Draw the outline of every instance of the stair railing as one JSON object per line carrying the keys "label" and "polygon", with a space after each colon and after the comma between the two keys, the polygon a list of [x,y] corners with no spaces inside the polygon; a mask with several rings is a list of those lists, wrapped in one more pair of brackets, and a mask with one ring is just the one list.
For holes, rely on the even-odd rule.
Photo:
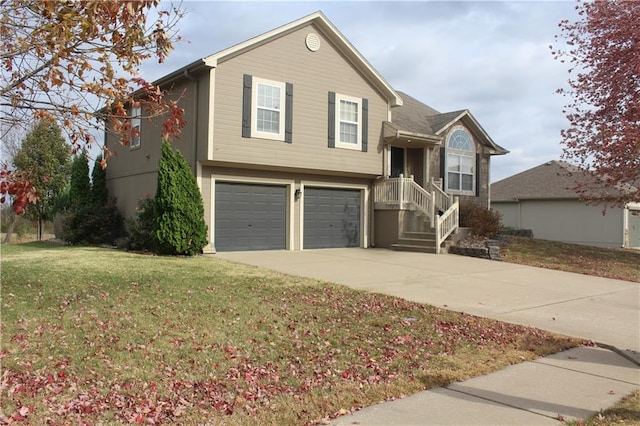
{"label": "stair railing", "polygon": [[441,215],[437,216],[435,229],[436,233],[436,253],[440,254],[441,245],[449,235],[458,229],[459,225],[459,203],[457,199],[454,200],[450,207]]}
{"label": "stair railing", "polygon": [[430,192],[423,188],[414,181],[413,176],[406,178],[402,174],[397,178],[388,178],[377,181],[374,186],[374,203],[403,208],[409,205],[424,214],[430,219],[431,227],[435,228],[436,236],[436,249],[439,254],[442,244],[450,234],[457,230],[459,225],[459,203],[457,198],[445,193],[435,181],[431,181]]}

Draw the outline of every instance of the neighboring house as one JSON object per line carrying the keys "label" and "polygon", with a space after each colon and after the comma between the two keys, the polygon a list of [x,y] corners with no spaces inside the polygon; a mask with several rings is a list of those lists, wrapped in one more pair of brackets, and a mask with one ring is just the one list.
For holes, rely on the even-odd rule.
{"label": "neighboring house", "polygon": [[[458,229],[458,197],[488,206],[490,156],[508,153],[496,145],[467,110],[442,114],[393,88],[349,42],[320,11],[315,13],[185,66],[155,82],[180,98],[187,124],[175,143],[192,167],[202,193],[210,238],[209,251],[284,249],[292,250],[332,247],[389,247],[403,242],[406,248],[439,251],[445,237]],[[118,145],[118,136],[106,131],[106,145],[116,153],[107,170],[109,189],[125,216],[133,216],[138,199],[155,194],[161,135],[159,127],[142,120],[139,140],[129,148]]]}
{"label": "neighboring house", "polygon": [[585,204],[573,189],[577,183],[585,184],[593,181],[593,177],[580,169],[560,161],[552,161],[491,184],[491,208],[503,214],[502,221],[504,225],[518,229],[532,229],[535,238],[607,247],[640,247],[640,203],[631,203],[622,208],[608,206],[603,216],[604,205]]}

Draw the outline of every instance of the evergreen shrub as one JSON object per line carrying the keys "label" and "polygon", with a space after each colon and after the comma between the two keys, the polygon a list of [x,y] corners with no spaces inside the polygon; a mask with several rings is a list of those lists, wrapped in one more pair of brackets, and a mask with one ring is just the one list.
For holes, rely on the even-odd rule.
{"label": "evergreen shrub", "polygon": [[155,198],[155,217],[153,229],[154,246],[156,253],[171,255],[193,255],[201,252],[207,243],[207,228],[204,218],[204,208],[202,198],[195,177],[188,164],[181,153],[173,148],[167,141],[162,141],[162,152],[159,165],[157,190]]}

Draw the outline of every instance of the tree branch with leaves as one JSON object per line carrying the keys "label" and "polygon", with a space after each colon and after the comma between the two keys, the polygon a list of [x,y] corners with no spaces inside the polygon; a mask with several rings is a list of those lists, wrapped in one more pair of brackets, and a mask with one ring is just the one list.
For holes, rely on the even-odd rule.
{"label": "tree branch with leaves", "polygon": [[[103,130],[105,124],[120,135],[120,142],[126,146],[137,135],[127,111],[132,106],[141,106],[147,119],[162,117],[163,136],[170,139],[179,133],[184,124],[183,112],[176,99],[167,99],[163,90],[140,77],[139,69],[143,61],[155,58],[162,63],[179,38],[176,26],[184,12],[172,3],[165,8],[156,0],[130,1],[103,0],[65,1],[26,0],[2,0],[2,13],[0,24],[0,71],[1,75],[0,104],[3,113],[0,117],[0,137],[18,126],[29,126],[38,119],[46,118],[56,121],[66,133],[74,153],[98,143],[92,133]],[[25,208],[24,202],[33,201],[37,196],[23,177],[12,171],[7,163],[0,172],[0,187],[3,197],[10,194],[16,197],[18,210]],[[111,153],[102,145],[104,167]]]}
{"label": "tree branch with leaves", "polygon": [[554,58],[570,64],[569,73],[573,76],[569,81],[569,89],[557,90],[571,100],[564,111],[570,126],[562,131],[563,157],[596,177],[594,183],[577,185],[576,189],[584,200],[595,203],[606,202],[617,205],[640,201],[640,96],[640,2],[634,1],[612,0],[579,3],[576,7],[580,18],[577,22],[560,21],[561,36],[556,36],[558,47],[551,47]]}

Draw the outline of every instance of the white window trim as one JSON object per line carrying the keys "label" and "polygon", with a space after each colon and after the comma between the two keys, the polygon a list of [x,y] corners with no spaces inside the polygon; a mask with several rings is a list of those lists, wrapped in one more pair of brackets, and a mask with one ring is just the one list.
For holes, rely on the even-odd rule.
{"label": "white window trim", "polygon": [[[361,151],[362,149],[362,99],[336,93],[335,100],[335,148],[347,149]],[[358,107],[357,137],[357,143],[355,144],[340,141],[340,107],[341,101],[346,101],[356,103]]]}
{"label": "white window trim", "polygon": [[137,127],[138,131],[138,136],[134,138],[132,137],[130,141],[130,149],[135,149],[140,148],[141,144],[141,138],[142,134],[141,129],[141,107],[132,107],[131,110],[131,125],[133,129]]}
{"label": "white window trim", "polygon": [[[446,192],[455,195],[476,196],[476,182],[478,178],[478,170],[476,170],[476,146],[473,137],[467,129],[461,126],[455,126],[448,135],[445,150],[445,176],[443,176],[445,183]],[[452,189],[449,186],[449,156],[450,154],[472,158],[472,190]],[[449,147],[450,138],[456,130],[461,130],[465,132],[469,138],[473,147],[474,151],[466,151],[455,149]],[[459,171],[460,179],[460,185],[462,185],[462,173]]]}
{"label": "white window trim", "polygon": [[[259,78],[254,76],[252,83],[252,103],[251,132],[251,136],[257,138],[276,140],[281,141],[285,141],[286,93],[286,83]],[[258,85],[261,84],[280,88],[280,108],[279,133],[275,133],[259,131],[257,127],[258,95]]]}

